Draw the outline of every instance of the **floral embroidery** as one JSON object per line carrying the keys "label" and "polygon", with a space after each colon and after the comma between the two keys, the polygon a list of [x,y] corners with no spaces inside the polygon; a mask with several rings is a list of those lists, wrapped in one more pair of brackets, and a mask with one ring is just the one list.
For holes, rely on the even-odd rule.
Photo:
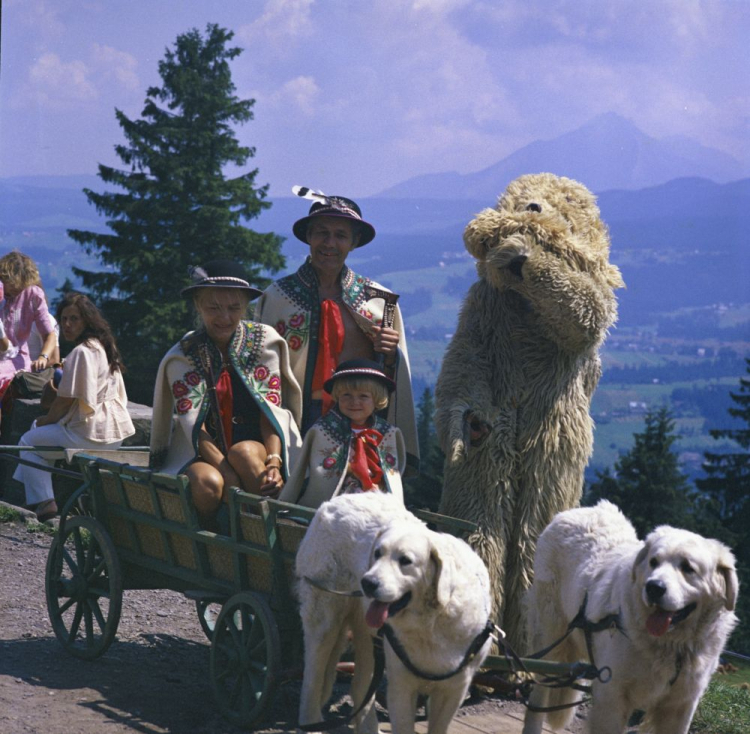
{"label": "floral embroidery", "polygon": [[340,476],[343,472],[345,461],[348,456],[348,444],[336,444],[331,448],[320,450],[323,457],[321,465],[324,471],[324,476],[329,479]]}
{"label": "floral embroidery", "polygon": [[386,452],[385,457],[384,456],[387,467],[388,472],[392,474],[395,473],[396,459],[390,452]]}
{"label": "floral embroidery", "polygon": [[288,322],[281,320],[277,323],[276,328],[277,332],[285,338],[290,348],[297,352],[307,341],[309,333],[309,326],[306,312],[298,312],[291,315]]}
{"label": "floral embroidery", "polygon": [[277,373],[273,373],[264,365],[258,365],[253,371],[249,378],[253,392],[273,405],[277,406],[281,406],[281,382],[280,377]]}
{"label": "floral embroidery", "polygon": [[176,380],[172,386],[172,392],[175,399],[175,405],[177,412],[181,415],[186,413],[201,404],[205,393],[205,384],[197,371],[191,370],[184,375],[182,380]]}
{"label": "floral embroidery", "polygon": [[189,390],[188,386],[182,381],[178,379],[173,385],[173,395],[178,398],[182,397],[188,394]]}

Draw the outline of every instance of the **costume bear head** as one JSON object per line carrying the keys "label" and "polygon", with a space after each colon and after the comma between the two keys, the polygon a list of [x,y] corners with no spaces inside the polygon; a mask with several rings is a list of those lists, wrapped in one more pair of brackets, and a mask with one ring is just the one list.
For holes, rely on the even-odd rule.
{"label": "costume bear head", "polygon": [[464,233],[465,247],[478,261],[478,274],[499,289],[523,290],[520,286],[524,279],[524,266],[529,259],[542,254],[557,259],[563,268],[586,273],[613,289],[625,286],[619,270],[609,262],[609,237],[593,195],[585,186],[571,179],[548,173],[523,175],[512,182],[499,198],[496,208],[483,210],[467,226]]}

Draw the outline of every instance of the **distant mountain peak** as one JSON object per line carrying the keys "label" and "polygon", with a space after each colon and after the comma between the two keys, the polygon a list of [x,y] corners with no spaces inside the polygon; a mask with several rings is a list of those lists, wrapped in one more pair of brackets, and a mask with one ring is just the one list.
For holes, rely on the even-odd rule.
{"label": "distant mountain peak", "polygon": [[471,199],[494,202],[510,181],[523,174],[546,171],[579,180],[594,192],[616,189],[632,190],[659,185],[675,178],[700,177],[722,184],[750,176],[750,168],[724,152],[710,148],[686,137],[657,139],[645,133],[631,120],[615,112],[605,112],[594,117],[579,127],[551,139],[534,141],[501,160],[477,172],[461,175],[454,173],[435,173],[411,178],[382,192],[377,197],[400,198]]}

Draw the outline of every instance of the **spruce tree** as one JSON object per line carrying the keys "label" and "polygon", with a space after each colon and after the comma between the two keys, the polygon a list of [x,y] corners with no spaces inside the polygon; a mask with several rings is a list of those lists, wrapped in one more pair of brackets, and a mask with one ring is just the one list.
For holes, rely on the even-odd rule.
{"label": "spruce tree", "polygon": [[417,431],[420,450],[420,472],[418,476],[405,480],[405,501],[409,507],[426,509],[436,512],[439,504],[443,481],[443,468],[444,456],[438,442],[434,426],[434,416],[435,406],[432,392],[428,386],[424,391],[417,407]]}
{"label": "spruce tree", "polygon": [[[705,452],[704,470],[707,476],[696,481],[697,486],[717,502],[721,521],[730,534],[728,538],[722,538],[732,546],[736,557],[741,588],[747,589],[750,578],[750,377],[740,378],[740,391],[729,393],[736,406],[728,409],[729,414],[743,422],[743,427],[710,430],[714,439],[733,440],[739,449],[722,453]],[[750,656],[750,596],[741,593],[738,600],[737,614],[742,622],[730,639],[729,648]],[[746,359],[747,371],[750,376],[750,359]]]}
{"label": "spruce tree", "polygon": [[[737,407],[730,407],[728,411],[730,415],[743,421],[745,426],[731,429],[716,429],[709,432],[714,439],[728,439],[735,442],[740,450],[720,453],[706,452],[703,468],[708,477],[696,481],[697,486],[702,490],[710,493],[719,500],[722,519],[729,525],[745,537],[744,547],[750,546],[750,378],[740,378],[740,392],[731,392],[730,397]],[[750,357],[747,361],[747,370],[750,375]],[[750,549],[748,549],[748,562],[750,562]]]}
{"label": "spruce tree", "polygon": [[237,98],[229,64],[242,50],[228,45],[234,34],[216,25],[208,25],[204,37],[196,28],[177,37],[174,49],[168,49],[158,67],[162,85],[148,88],[141,119],[130,120],[121,110],[114,111],[127,142],[114,147],[125,168],[99,166],[99,178],[116,189],[99,193],[84,188],[86,197],[106,219],[107,233],[69,229],[68,234],[106,267],[101,273],[73,268],[114,328],[128,370],[126,377],[130,398],[150,403],[156,369],[163,353],[191,327],[192,316],[179,291],[189,283],[188,268],[221,257],[242,262],[254,285],[263,286],[269,281],[262,274],[277,271],[285,264],[279,250],[283,239],[272,233],[259,234],[242,225],[271,205],[266,200],[267,186],[255,186],[256,168],[230,178],[224,172],[228,165],[241,172],[256,150],[240,145],[231,126],[251,121],[254,101]]}
{"label": "spruce tree", "polygon": [[674,421],[666,408],[648,412],[645,418],[645,430],[641,433],[634,434],[634,446],[616,461],[614,475],[608,471],[598,473],[598,480],[590,485],[586,498],[586,504],[593,504],[600,499],[608,499],[618,506],[634,525],[641,538],[658,525],[667,524],[690,529],[696,529],[695,498],[684,475],[680,471],[676,454],[671,449],[672,445],[679,437],[674,434]]}

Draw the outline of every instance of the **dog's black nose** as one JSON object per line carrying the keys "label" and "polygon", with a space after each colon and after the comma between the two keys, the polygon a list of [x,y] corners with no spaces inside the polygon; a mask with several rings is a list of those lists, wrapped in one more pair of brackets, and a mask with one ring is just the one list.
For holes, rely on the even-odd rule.
{"label": "dog's black nose", "polygon": [[530,202],[526,207],[526,211],[531,211],[537,213],[541,213],[542,209],[541,205],[535,202]]}
{"label": "dog's black nose", "polygon": [[361,586],[365,595],[369,597],[373,596],[379,585],[376,581],[364,577],[361,582]]}
{"label": "dog's black nose", "polygon": [[649,581],[646,585],[646,596],[650,603],[655,603],[661,599],[666,592],[666,586],[663,582],[657,581]]}

